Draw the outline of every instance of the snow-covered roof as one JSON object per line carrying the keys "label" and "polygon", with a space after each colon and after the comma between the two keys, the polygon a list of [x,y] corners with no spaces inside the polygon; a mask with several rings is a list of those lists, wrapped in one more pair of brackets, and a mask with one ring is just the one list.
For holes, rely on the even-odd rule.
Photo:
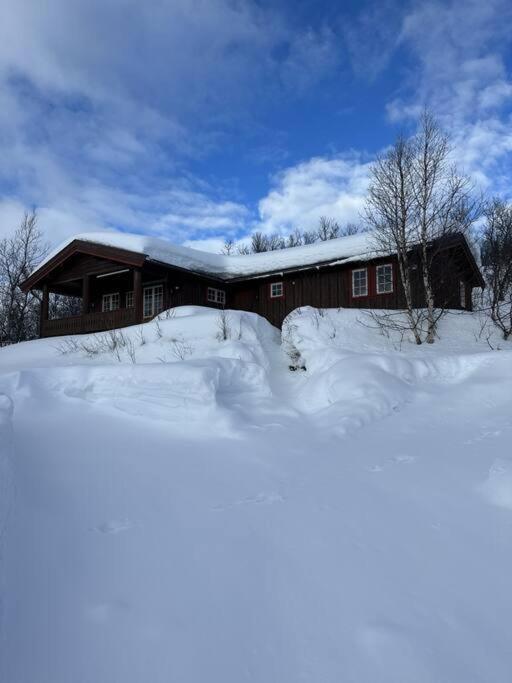
{"label": "snow-covered roof", "polygon": [[367,233],[354,235],[308,245],[249,255],[224,255],[211,253],[173,244],[166,240],[149,236],[116,232],[94,232],[75,235],[60,245],[37,267],[40,268],[75,240],[108,246],[144,254],[148,259],[203,274],[210,275],[226,280],[242,277],[251,277],[319,264],[334,265],[342,261],[369,260],[377,255],[371,241],[371,235]]}

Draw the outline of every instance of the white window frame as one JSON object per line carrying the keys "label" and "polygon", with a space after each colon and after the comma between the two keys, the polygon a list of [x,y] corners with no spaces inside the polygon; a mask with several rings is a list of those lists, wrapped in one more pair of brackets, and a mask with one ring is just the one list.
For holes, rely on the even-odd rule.
{"label": "white window frame", "polygon": [[[109,312],[120,309],[120,292],[112,292],[114,293],[103,294],[102,299],[102,312]],[[117,305],[114,305],[115,299],[117,297]]]}
{"label": "white window frame", "polygon": [[[394,283],[393,279],[394,275],[393,270],[393,263],[388,263],[386,264],[381,264],[376,267],[376,290],[377,294],[389,294],[393,293],[394,289]],[[379,281],[379,271],[389,267],[391,276],[390,285],[390,289],[381,289]]]}
{"label": "white window frame", "polygon": [[131,291],[127,291],[125,294],[125,308],[128,309],[134,308],[134,303],[135,305],[134,298],[134,292],[132,289]]}
{"label": "white window frame", "polygon": [[[163,310],[164,306],[163,300],[164,292],[163,283],[157,283],[152,285],[146,286],[143,287],[143,315],[144,319],[152,318]],[[159,309],[155,304],[156,299],[155,294],[155,290],[161,290],[161,300],[162,304]],[[147,298],[146,293],[151,291],[151,299],[150,312],[147,312],[148,309],[146,308]]]}
{"label": "white window frame", "polygon": [[211,287],[207,287],[207,302],[225,306],[226,302],[226,294],[225,290],[223,290]]}
{"label": "white window frame", "polygon": [[459,295],[461,308],[466,309],[466,285],[465,281],[461,280],[459,280]]}
{"label": "white window frame", "polygon": [[[274,282],[270,284],[270,298],[282,298],[284,295],[284,283],[281,281],[277,282]],[[275,290],[278,289],[278,291]]]}
{"label": "white window frame", "polygon": [[[358,269],[352,269],[352,298],[356,298],[368,296],[368,268],[362,268]],[[356,273],[360,273],[365,272],[365,291],[355,294],[355,277]]]}

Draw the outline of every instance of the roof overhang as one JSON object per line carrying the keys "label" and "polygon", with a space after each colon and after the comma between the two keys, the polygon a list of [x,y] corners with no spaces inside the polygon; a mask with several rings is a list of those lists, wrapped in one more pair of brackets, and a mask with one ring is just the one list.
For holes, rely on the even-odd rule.
{"label": "roof overhang", "polygon": [[[177,271],[194,275],[201,278],[236,284],[248,280],[261,279],[308,270],[316,270],[344,265],[361,261],[373,261],[392,256],[392,254],[364,254],[343,258],[320,261],[316,263],[273,270],[258,273],[228,277],[217,273],[200,272],[149,258],[146,254],[84,240],[75,239],[37,269],[21,284],[21,290],[26,291],[40,287],[40,283],[51,274],[53,270],[77,253],[108,259],[117,263],[133,267],[141,267],[147,261],[158,263],[164,267]],[[460,233],[441,240],[439,246],[441,250],[458,246],[463,250],[474,276],[473,281],[474,286],[485,287],[485,282],[471,249],[464,235]]]}
{"label": "roof overhang", "polygon": [[118,248],[80,240],[73,240],[73,241],[38,268],[20,285],[22,291],[28,291],[32,289],[37,289],[40,282],[46,278],[52,271],[72,256],[78,253],[109,259],[122,264],[133,267],[141,267],[147,259],[146,255]]}

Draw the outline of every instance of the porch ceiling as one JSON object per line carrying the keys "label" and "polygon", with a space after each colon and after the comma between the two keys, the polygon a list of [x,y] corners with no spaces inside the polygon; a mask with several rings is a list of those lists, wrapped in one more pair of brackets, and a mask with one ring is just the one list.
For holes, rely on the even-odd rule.
{"label": "porch ceiling", "polygon": [[[20,286],[23,291],[40,288],[44,282],[52,281],[52,291],[56,291],[56,287],[60,287],[80,279],[81,275],[76,273],[67,278],[62,275],[62,267],[76,255],[81,255],[110,261],[111,265],[105,267],[106,272],[110,268],[142,267],[146,259],[145,255],[127,251],[122,249],[75,240],[41,267],[32,273]],[[100,273],[95,271],[94,276]]]}

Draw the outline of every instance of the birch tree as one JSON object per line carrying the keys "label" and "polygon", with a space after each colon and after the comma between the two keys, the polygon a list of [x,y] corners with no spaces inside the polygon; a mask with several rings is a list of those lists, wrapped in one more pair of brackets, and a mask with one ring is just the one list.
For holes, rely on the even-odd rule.
{"label": "birch tree", "polygon": [[486,220],[482,238],[482,263],[487,286],[485,300],[491,319],[501,332],[505,340],[512,338],[512,206],[507,204],[500,199],[495,199],[490,202],[485,211]]}
{"label": "birch tree", "polygon": [[[365,210],[365,216],[368,226],[372,231],[376,254],[389,254],[396,253],[400,279],[405,301],[406,324],[411,331],[417,344],[422,344],[421,326],[422,313],[413,307],[410,261],[414,230],[414,209],[413,168],[414,148],[411,141],[400,135],[387,153],[377,158],[370,171],[370,183]],[[386,324],[382,318],[381,323]]]}
{"label": "birch tree", "polygon": [[[466,234],[480,214],[481,203],[475,196],[474,188],[469,178],[460,172],[451,160],[451,151],[449,139],[429,112],[424,112],[417,133],[409,138],[400,135],[390,150],[373,164],[369,191],[365,214],[367,223],[373,231],[376,251],[384,254],[397,253],[400,281],[404,293],[407,321],[417,344],[435,342],[439,319],[445,312],[444,302],[436,299],[436,289],[434,279],[434,265],[449,236],[459,233]],[[411,273],[411,258],[416,258],[424,294],[425,310],[415,309],[413,303]],[[453,267],[448,258],[443,261],[445,270]],[[436,271],[437,276],[443,275],[438,261]]]}
{"label": "birch tree", "polygon": [[[467,234],[479,214],[479,201],[474,196],[474,188],[469,178],[459,172],[451,160],[451,150],[448,136],[443,132],[431,113],[423,112],[419,129],[412,142],[413,147],[412,162],[413,221],[412,242],[418,246],[421,262],[421,274],[426,306],[426,343],[434,343],[436,335],[437,324],[444,311],[443,301],[436,309],[435,290],[433,279],[433,264],[448,236],[458,233]],[[451,267],[451,263],[447,261],[445,267]]]}

